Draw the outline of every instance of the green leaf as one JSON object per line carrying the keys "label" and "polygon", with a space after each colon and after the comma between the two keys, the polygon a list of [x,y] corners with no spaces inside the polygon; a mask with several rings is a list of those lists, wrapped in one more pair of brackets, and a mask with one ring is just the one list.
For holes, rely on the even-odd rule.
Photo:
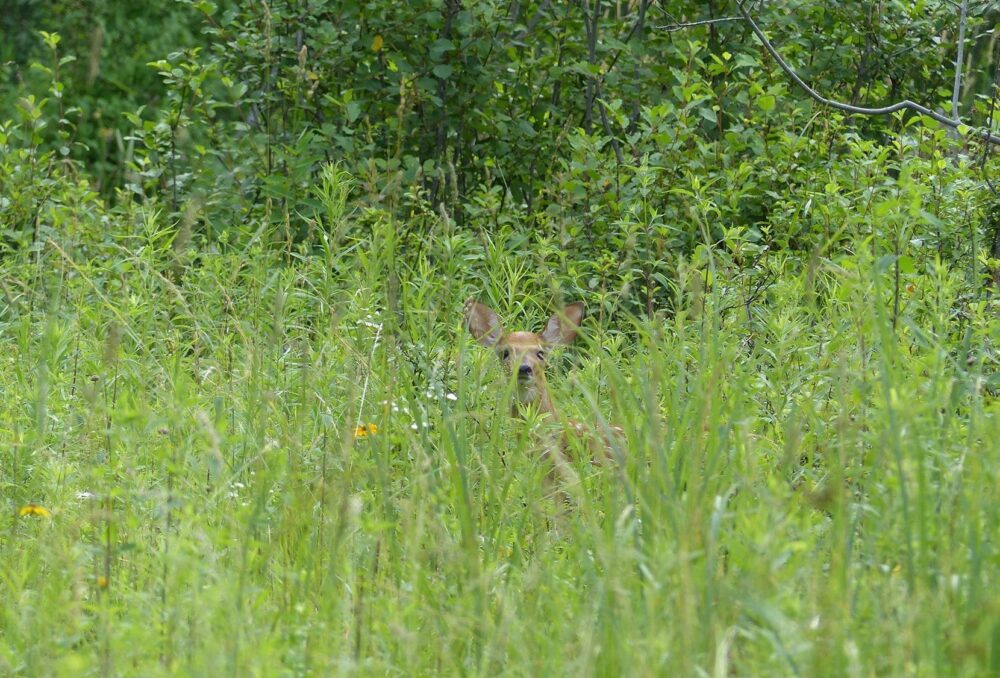
{"label": "green leaf", "polygon": [[759,108],[765,112],[769,112],[775,108],[776,102],[775,95],[763,95],[758,98],[756,102]]}
{"label": "green leaf", "polygon": [[434,75],[441,79],[448,79],[452,75],[454,70],[453,67],[447,64],[439,64],[433,68]]}
{"label": "green leaf", "polygon": [[361,111],[361,107],[358,101],[351,101],[346,104],[345,111],[346,117],[348,122],[351,123],[355,122],[358,118]]}
{"label": "green leaf", "polygon": [[440,59],[444,53],[454,50],[454,44],[449,40],[441,38],[437,40],[431,45],[430,52],[432,58],[436,60]]}
{"label": "green leaf", "polygon": [[881,274],[887,272],[891,267],[895,261],[896,257],[892,254],[885,254],[876,261],[876,271]]}

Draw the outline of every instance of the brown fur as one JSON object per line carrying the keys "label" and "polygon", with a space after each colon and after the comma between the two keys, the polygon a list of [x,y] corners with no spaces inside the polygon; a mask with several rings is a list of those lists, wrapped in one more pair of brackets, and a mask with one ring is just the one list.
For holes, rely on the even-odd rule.
{"label": "brown fur", "polygon": [[[545,376],[545,361],[548,348],[554,345],[569,345],[577,336],[584,312],[583,302],[575,302],[552,316],[541,333],[520,331],[507,333],[493,310],[471,298],[464,306],[465,324],[472,335],[483,345],[494,349],[508,373],[517,372],[517,398],[512,404],[512,416],[522,416],[525,406],[530,406],[547,415],[554,421],[561,421],[553,404]],[[567,419],[560,435],[557,450],[559,455],[554,455],[557,462],[565,458],[569,436],[585,439],[594,462],[607,460],[610,441],[595,435],[582,423]],[[623,435],[623,430],[616,426],[611,428],[615,436]]]}

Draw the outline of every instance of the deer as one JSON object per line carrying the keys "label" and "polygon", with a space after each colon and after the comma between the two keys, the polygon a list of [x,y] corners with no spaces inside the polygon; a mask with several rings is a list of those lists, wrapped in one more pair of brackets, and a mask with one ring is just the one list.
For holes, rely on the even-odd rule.
{"label": "deer", "polygon": [[[570,304],[550,317],[541,333],[523,331],[507,332],[492,309],[474,299],[468,299],[464,308],[465,325],[474,338],[483,346],[494,349],[508,375],[516,375],[516,396],[511,403],[511,416],[522,419],[528,410],[534,410],[556,422],[562,422],[553,403],[545,372],[547,354],[550,347],[569,345],[577,338],[584,313],[584,304],[578,301]],[[581,423],[573,420],[566,420],[557,440],[550,440],[545,453],[556,461],[557,470],[563,470],[571,436],[585,440],[593,463],[602,463],[610,459],[611,440],[604,437],[596,438],[594,433]],[[610,430],[615,437],[623,437],[623,429],[613,425]]]}

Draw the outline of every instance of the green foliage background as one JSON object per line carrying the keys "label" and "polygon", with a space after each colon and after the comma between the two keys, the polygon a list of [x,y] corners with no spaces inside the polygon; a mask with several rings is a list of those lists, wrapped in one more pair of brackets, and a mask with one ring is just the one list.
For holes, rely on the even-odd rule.
{"label": "green foliage background", "polygon": [[[371,673],[781,675],[988,675],[1000,672],[998,509],[1000,204],[988,186],[997,164],[974,134],[994,121],[997,2],[970,2],[961,114],[968,127],[954,133],[918,116],[848,117],[815,105],[776,68],[727,0],[575,3],[445,0],[410,2],[11,1],[0,15],[0,388],[0,561],[0,672],[26,675]],[[950,112],[958,18],[954,2],[757,2],[752,12],[799,74],[825,96],[864,106],[908,98]],[[553,423],[509,419],[510,384],[460,327],[461,303],[473,294],[494,307],[511,329],[536,329],[561,300],[585,299],[589,313],[581,346],[554,361],[552,382],[561,411],[600,432],[612,420],[627,431],[607,468],[576,462],[569,506],[554,498],[535,433]],[[17,514],[32,502],[51,510],[51,518]],[[356,438],[355,428],[372,422],[379,432]]]}

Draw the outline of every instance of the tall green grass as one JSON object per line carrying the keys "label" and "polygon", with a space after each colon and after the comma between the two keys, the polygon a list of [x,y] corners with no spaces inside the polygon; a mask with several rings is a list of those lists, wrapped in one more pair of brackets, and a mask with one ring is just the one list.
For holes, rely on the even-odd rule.
{"label": "tall green grass", "polygon": [[[560,410],[600,431],[610,421],[626,429],[615,466],[574,465],[580,477],[569,505],[554,499],[531,425],[509,419],[509,387],[490,353],[475,345],[461,328],[461,301],[474,294],[495,306],[510,327],[537,329],[557,301],[548,272],[533,260],[530,239],[471,238],[443,229],[423,254],[399,252],[393,221],[371,214],[369,236],[355,237],[331,227],[318,255],[282,246],[279,233],[258,232],[247,247],[188,253],[155,213],[138,215],[134,233],[82,249],[50,241],[38,255],[5,263],[0,364],[0,498],[0,673],[22,675],[294,675],[312,673],[513,675],[987,675],[1000,673],[1000,403],[984,361],[1000,337],[996,301],[964,298],[963,274],[940,266],[920,276],[894,318],[889,275],[864,252],[803,266],[784,258],[765,299],[725,312],[723,288],[680,262],[674,311],[647,319],[587,320],[582,344],[555,361],[551,381]],[[51,518],[16,514],[31,502],[49,509]],[[337,220],[346,208],[333,197],[327,207]],[[371,424],[378,432],[356,438],[356,427]]]}

